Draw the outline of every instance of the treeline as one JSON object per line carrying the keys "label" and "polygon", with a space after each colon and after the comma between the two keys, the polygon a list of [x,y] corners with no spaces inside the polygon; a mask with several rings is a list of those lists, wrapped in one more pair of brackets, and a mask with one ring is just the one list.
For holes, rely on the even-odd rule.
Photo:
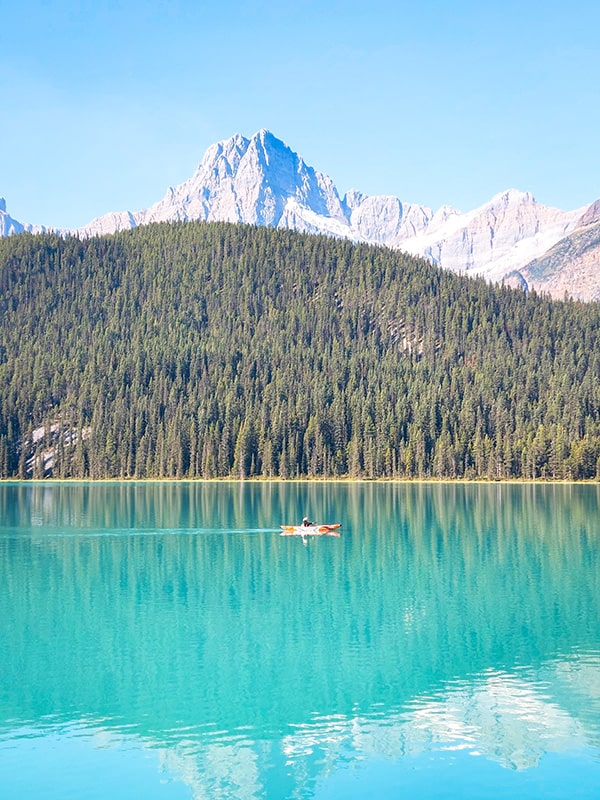
{"label": "treeline", "polygon": [[0,476],[5,477],[283,477],[309,476],[590,479],[600,477],[600,306],[556,301],[442,271],[421,260],[386,249],[288,231],[220,223],[168,223],[86,240],[25,234],[0,240]]}

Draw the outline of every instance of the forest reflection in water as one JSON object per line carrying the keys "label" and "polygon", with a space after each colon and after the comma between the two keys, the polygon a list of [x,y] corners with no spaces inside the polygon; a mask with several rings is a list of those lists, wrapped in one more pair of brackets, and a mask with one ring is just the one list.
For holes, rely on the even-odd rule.
{"label": "forest reflection in water", "polygon": [[[537,768],[546,753],[600,753],[599,486],[299,483],[5,484],[0,489],[1,638],[0,740],[13,746],[31,736],[88,737],[93,741],[136,742],[157,752],[163,768],[201,795],[218,790],[230,797],[262,797],[276,784],[283,796],[314,796],[339,769],[385,759],[394,764],[426,752],[479,754],[496,764],[518,771]],[[305,516],[343,523],[341,539],[319,539],[309,543],[278,537],[278,526]]]}

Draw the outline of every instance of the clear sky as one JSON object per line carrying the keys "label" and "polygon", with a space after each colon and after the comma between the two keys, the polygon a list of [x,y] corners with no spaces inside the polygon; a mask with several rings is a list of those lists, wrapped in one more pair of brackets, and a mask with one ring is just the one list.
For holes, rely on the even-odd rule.
{"label": "clear sky", "polygon": [[21,3],[4,1],[0,5],[0,196],[5,196],[9,213],[19,221],[61,227],[77,227],[108,211],[139,210],[161,199],[167,188],[191,177],[209,144],[240,132],[248,137],[265,127],[287,142],[310,165],[330,175],[342,195],[352,187],[369,194],[391,194],[435,209],[447,202],[462,211],[471,210],[506,188],[531,191],[539,202],[568,210],[600,198],[600,3],[545,0],[410,0],[283,0],[33,0]]}

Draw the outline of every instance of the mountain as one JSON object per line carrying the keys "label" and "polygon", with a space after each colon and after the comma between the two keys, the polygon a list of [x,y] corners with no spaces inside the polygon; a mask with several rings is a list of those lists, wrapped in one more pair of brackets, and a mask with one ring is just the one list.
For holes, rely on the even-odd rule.
{"label": "mountain", "polygon": [[46,232],[47,229],[43,226],[37,225],[25,224],[21,223],[10,216],[7,211],[5,198],[0,197],[0,237],[2,237],[24,232],[39,233]]}
{"label": "mountain", "polygon": [[542,254],[572,230],[581,216],[581,209],[569,212],[565,212],[539,204],[530,193],[510,190],[497,195],[485,205],[467,214],[460,214],[450,209],[444,209],[439,223],[435,217],[422,234],[405,243],[404,249],[413,254],[424,256],[434,263],[456,272],[483,275],[491,280],[501,281],[519,269],[525,263]]}
{"label": "mountain", "polygon": [[[542,284],[554,296],[560,296],[566,293],[579,296],[583,299],[600,301],[600,199],[586,210],[579,220],[576,228],[542,256],[532,261],[522,269],[523,276],[528,282]],[[572,286],[578,287],[577,292],[573,292]]]}
{"label": "mountain", "polygon": [[600,304],[564,303],[442,270],[402,252],[330,236],[307,235],[287,229],[226,223],[168,222],[84,239],[54,234],[0,238],[0,477],[155,478],[273,477],[462,478],[600,478]]}
{"label": "mountain", "polygon": [[[596,299],[600,290],[600,273],[597,260],[587,261],[574,271],[568,259],[570,251],[567,246],[553,254],[553,271],[525,267],[545,255],[582,225],[581,221],[593,207],[564,211],[538,204],[531,194],[512,189],[498,194],[487,203],[467,214],[445,205],[434,213],[429,207],[403,202],[395,196],[369,196],[353,189],[342,197],[330,177],[309,166],[290,147],[267,130],[261,130],[249,139],[239,134],[210,146],[194,175],[182,184],[168,189],[162,200],[144,210],[109,213],[72,232],[80,236],[101,235],[160,221],[194,220],[239,222],[336,236],[354,241],[382,245],[424,257],[434,264],[456,272],[483,276],[492,281],[514,283],[562,298],[566,290],[571,296],[584,300]],[[0,231],[4,235],[24,229],[33,229],[10,219]]]}

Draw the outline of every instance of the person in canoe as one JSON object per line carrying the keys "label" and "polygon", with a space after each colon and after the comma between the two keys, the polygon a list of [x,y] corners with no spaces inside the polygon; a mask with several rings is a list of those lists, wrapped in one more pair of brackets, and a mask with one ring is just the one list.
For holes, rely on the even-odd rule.
{"label": "person in canoe", "polygon": [[305,527],[310,527],[315,525],[315,523],[308,521],[310,520],[306,517],[304,517],[302,521],[302,526]]}

